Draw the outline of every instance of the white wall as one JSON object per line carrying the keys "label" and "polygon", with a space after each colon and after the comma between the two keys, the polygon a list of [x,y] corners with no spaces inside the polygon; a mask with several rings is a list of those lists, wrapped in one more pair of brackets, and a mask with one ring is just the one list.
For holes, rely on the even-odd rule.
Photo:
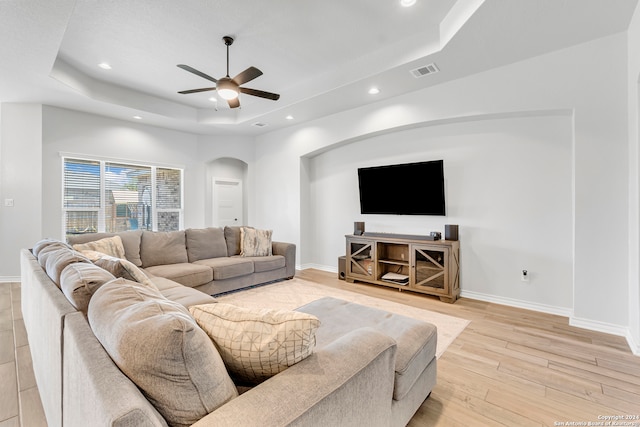
{"label": "white wall", "polygon": [[[313,230],[301,229],[301,212],[307,212],[309,207],[300,205],[305,191],[308,161],[299,159],[319,150],[329,150],[346,143],[413,126],[473,121],[475,117],[517,115],[522,112],[552,114],[572,111],[572,172],[574,227],[573,258],[574,283],[572,324],[622,334],[628,329],[628,213],[627,64],[626,34],[618,34],[429,88],[380,103],[373,104],[258,137],[256,145],[256,192],[260,198],[254,210],[261,222],[274,229],[285,230],[290,240],[300,244],[301,236],[311,234]],[[527,289],[502,288],[488,290],[488,297],[509,298],[524,301],[532,298]],[[467,229],[465,240],[461,241],[464,253],[471,253],[468,244],[476,239]],[[475,291],[469,279],[463,277],[463,291]],[[339,206],[332,205],[315,215],[319,218]],[[317,260],[302,258],[301,264],[314,264]],[[353,222],[350,218],[343,230],[349,233]],[[323,257],[332,258],[336,249],[331,249]],[[497,239],[495,251],[499,252],[501,242]],[[275,201],[279,209],[271,209]],[[322,242],[310,241],[313,246]],[[484,286],[477,292],[487,291]]]}
{"label": "white wall", "polygon": [[206,171],[205,198],[205,226],[212,226],[212,177],[238,178],[243,180],[243,212],[245,224],[252,224],[250,214],[250,205],[254,202],[253,187],[254,141],[253,137],[225,136],[200,136],[199,141],[198,157],[205,165]]}
{"label": "white wall", "polygon": [[[0,105],[0,276],[0,280],[20,280],[19,249],[29,247],[40,238],[42,227],[41,215],[42,209],[42,191],[41,187],[42,177],[41,165],[42,107],[37,104],[17,104],[5,103]],[[13,199],[14,207],[4,207],[5,199]]]}
{"label": "white wall", "polygon": [[[572,121],[570,115],[518,117],[445,124],[395,132],[351,143],[313,157],[310,162],[310,219],[312,231],[309,240],[302,240],[302,248],[311,248],[309,254],[316,267],[336,269],[337,257],[345,253],[345,235],[352,232],[353,221],[365,221],[365,230],[406,234],[427,234],[431,231],[444,232],[444,223],[460,224],[462,285],[467,297],[472,292],[519,300],[567,315],[571,313],[572,301]],[[357,168],[361,167],[444,159],[447,216],[360,215]],[[393,187],[400,185],[411,185],[417,196],[429,194],[428,182],[392,183],[379,194],[390,202],[394,202]],[[520,280],[522,268],[530,272],[530,282],[525,283]]]}
{"label": "white wall", "polygon": [[640,7],[636,6],[627,35],[628,43],[628,109],[629,151],[629,237],[629,299],[630,329],[628,339],[636,354],[640,354],[640,181],[640,141],[639,137],[640,133]]}
{"label": "white wall", "polygon": [[60,153],[75,154],[128,161],[180,167],[184,168],[184,227],[204,227],[204,200],[205,174],[204,165],[198,160],[198,139],[196,135],[129,122],[53,107],[43,106],[42,171],[45,178],[42,184],[43,196],[43,224],[42,237],[63,238],[61,202],[62,198],[61,191],[62,164]]}

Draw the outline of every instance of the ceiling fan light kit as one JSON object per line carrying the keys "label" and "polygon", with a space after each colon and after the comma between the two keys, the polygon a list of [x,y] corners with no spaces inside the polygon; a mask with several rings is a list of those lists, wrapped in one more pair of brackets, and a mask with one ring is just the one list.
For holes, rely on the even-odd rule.
{"label": "ceiling fan light kit", "polygon": [[240,92],[249,95],[277,101],[281,95],[277,94],[253,89],[241,87],[241,85],[250,81],[258,77],[263,74],[260,70],[254,67],[250,67],[240,73],[231,79],[229,73],[229,46],[233,43],[234,39],[229,36],[224,36],[223,40],[227,48],[227,73],[225,77],[217,79],[206,74],[187,65],[179,64],[177,66],[182,69],[203,78],[216,83],[216,87],[211,87],[179,91],[180,94],[188,94],[216,90],[223,99],[227,100],[230,108],[236,108],[240,106],[239,97]]}

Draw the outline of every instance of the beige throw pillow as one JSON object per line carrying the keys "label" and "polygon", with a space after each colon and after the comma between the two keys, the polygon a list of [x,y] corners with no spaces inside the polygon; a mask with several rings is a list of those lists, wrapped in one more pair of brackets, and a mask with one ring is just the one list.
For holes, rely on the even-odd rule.
{"label": "beige throw pillow", "polygon": [[158,291],[142,285],[122,279],[117,279],[102,286],[94,294],[89,304],[88,319],[93,332],[119,369],[139,387],[147,398],[162,415],[170,426],[188,427],[238,395],[235,387],[215,347],[205,332],[200,329],[188,312],[182,305],[164,298]]}
{"label": "beige throw pillow", "polygon": [[125,258],[125,252],[122,240],[120,236],[113,236],[82,244],[74,244],[73,248],[79,252],[94,251],[118,258]]}
{"label": "beige throw pillow", "polygon": [[241,227],[240,233],[241,237],[241,256],[249,257],[262,256],[268,256],[272,255],[272,230],[261,230],[250,227]]}
{"label": "beige throw pillow", "polygon": [[257,384],[282,371],[309,356],[315,346],[315,334],[320,322],[318,318],[307,313],[268,309],[250,309],[223,303],[190,306],[189,310],[200,327],[206,332],[216,345],[228,369],[234,378],[243,384]]}

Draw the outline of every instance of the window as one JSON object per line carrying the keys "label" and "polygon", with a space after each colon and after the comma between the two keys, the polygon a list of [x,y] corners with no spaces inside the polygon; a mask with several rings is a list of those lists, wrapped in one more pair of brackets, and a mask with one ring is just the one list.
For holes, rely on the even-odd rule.
{"label": "window", "polygon": [[129,164],[115,162],[68,158],[64,157],[63,162],[63,214],[65,235],[101,232],[116,232],[139,229],[163,231],[181,230],[183,221],[182,191],[183,169]]}

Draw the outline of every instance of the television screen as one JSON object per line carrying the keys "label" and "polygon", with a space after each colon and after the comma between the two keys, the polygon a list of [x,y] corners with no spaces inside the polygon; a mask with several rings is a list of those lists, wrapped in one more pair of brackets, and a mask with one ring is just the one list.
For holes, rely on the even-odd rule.
{"label": "television screen", "polygon": [[444,181],[443,160],[363,168],[358,169],[361,214],[428,215],[445,216],[445,204]]}

